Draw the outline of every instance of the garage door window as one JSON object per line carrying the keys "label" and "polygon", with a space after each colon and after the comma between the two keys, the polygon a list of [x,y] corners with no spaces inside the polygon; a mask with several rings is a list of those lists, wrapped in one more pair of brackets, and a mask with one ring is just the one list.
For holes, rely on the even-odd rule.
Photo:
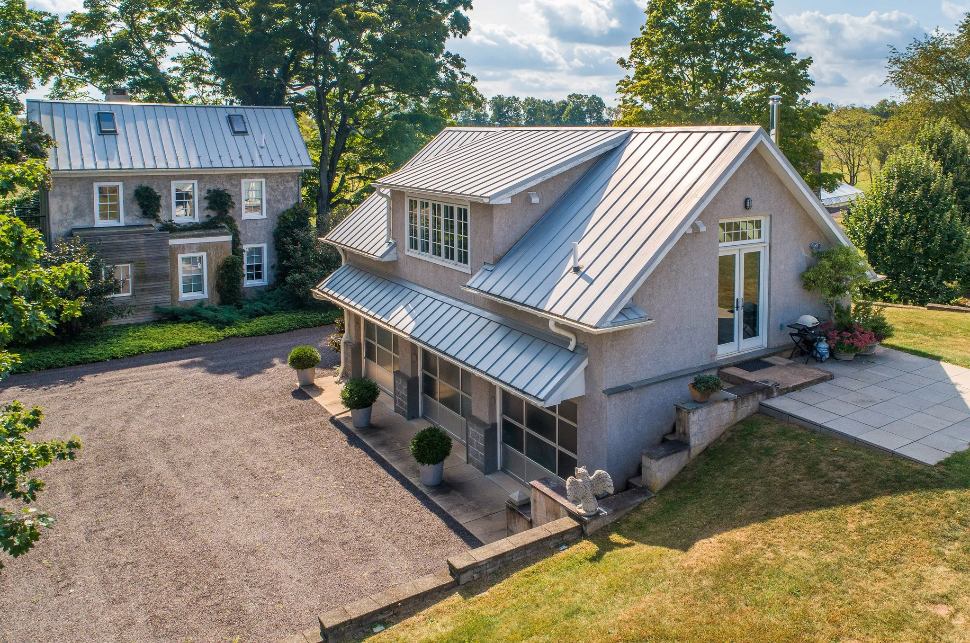
{"label": "garage door window", "polygon": [[502,421],[503,467],[521,479],[530,480],[541,476],[543,470],[563,478],[573,475],[577,464],[577,406],[575,402],[565,401],[554,407],[542,408],[503,390],[502,395]]}

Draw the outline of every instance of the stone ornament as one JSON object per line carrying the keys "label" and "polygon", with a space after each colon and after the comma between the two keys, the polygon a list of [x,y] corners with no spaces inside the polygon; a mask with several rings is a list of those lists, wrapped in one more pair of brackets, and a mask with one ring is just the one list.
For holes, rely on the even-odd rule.
{"label": "stone ornament", "polygon": [[575,471],[575,475],[568,478],[566,482],[566,490],[567,500],[576,506],[577,510],[584,516],[592,516],[598,512],[598,504],[597,499],[613,493],[614,489],[613,481],[608,473],[602,470],[597,470],[591,476],[585,467],[578,467]]}

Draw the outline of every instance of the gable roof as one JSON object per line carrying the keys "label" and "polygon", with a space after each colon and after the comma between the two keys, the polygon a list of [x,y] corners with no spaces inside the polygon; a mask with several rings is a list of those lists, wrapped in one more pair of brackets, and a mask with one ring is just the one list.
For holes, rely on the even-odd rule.
{"label": "gable roof", "polygon": [[[761,145],[790,189],[835,241],[849,245],[848,240],[763,130],[758,127],[714,127],[634,129],[620,147],[608,154],[575,183],[495,265],[482,268],[467,282],[466,289],[498,301],[593,331],[611,330],[647,319],[637,320],[628,307],[634,293],[747,156]],[[577,244],[580,272],[571,271],[573,243]]]}
{"label": "gable roof", "polygon": [[[160,171],[210,169],[310,169],[312,163],[290,107],[263,107],[129,103],[104,103],[27,100],[27,118],[39,124],[56,142],[49,155],[48,165],[53,172]],[[113,112],[118,134],[99,134],[97,112]],[[245,119],[248,134],[233,135],[227,116],[239,114]]]}

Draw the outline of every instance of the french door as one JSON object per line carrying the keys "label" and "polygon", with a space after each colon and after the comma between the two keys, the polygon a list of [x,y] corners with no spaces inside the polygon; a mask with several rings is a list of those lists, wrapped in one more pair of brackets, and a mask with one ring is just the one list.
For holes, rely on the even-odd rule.
{"label": "french door", "polygon": [[719,254],[718,267],[717,321],[718,347],[717,352],[719,356],[766,347],[766,298],[767,246],[743,247],[722,248]]}

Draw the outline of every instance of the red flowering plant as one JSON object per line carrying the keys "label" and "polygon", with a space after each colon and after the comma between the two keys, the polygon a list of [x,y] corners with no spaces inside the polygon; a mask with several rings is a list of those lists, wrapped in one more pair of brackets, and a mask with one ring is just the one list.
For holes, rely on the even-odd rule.
{"label": "red flowering plant", "polygon": [[845,328],[838,330],[830,330],[827,335],[827,339],[830,346],[836,352],[855,354],[865,349],[869,346],[876,343],[877,339],[874,333],[857,324],[855,324],[849,328]]}

